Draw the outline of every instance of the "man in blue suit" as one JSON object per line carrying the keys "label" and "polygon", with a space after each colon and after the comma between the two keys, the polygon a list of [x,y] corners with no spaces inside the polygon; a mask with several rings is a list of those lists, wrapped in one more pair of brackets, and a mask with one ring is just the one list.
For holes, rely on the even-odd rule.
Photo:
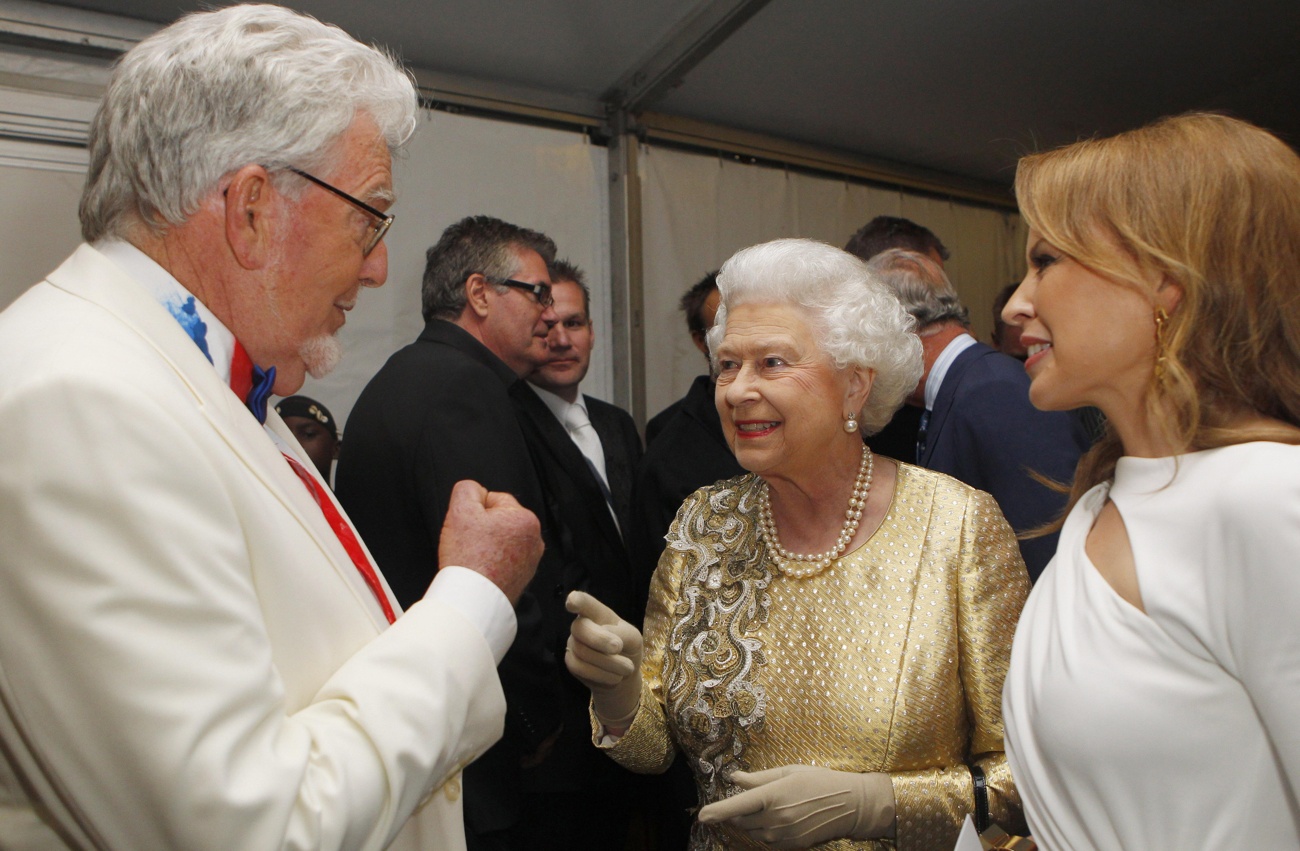
{"label": "man in blue suit", "polygon": [[[1044,412],[1032,407],[1028,397],[1029,379],[1019,361],[975,340],[969,333],[968,313],[941,267],[922,254],[895,248],[876,256],[868,265],[897,296],[917,322],[917,332],[923,345],[925,372],[907,403],[924,409],[917,447],[917,464],[948,474],[993,496],[1016,533],[1032,530],[1056,518],[1064,507],[1066,495],[1046,486],[1034,474],[1069,485],[1080,455],[1089,447],[1088,435],[1079,418],[1070,412]],[[1031,580],[1036,580],[1056,550],[1057,533],[1019,543]]]}

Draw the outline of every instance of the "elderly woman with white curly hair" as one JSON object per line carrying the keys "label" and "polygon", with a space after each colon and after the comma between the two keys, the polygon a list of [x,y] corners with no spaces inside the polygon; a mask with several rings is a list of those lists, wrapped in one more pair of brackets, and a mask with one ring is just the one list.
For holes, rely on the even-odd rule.
{"label": "elderly woman with white curly hair", "polygon": [[727,438],[747,475],[702,488],[684,502],[670,530],[652,585],[643,637],[590,596],[575,593],[568,604],[576,614],[565,662],[591,689],[596,742],[618,762],[637,772],[663,772],[680,747],[696,776],[701,805],[690,848],[951,848],[966,813],[1015,829],[1022,825],[1020,807],[1004,758],[1000,697],[1014,627],[1029,585],[1013,534],[992,498],[944,475],[873,455],[861,438],[883,427],[921,376],[921,348],[903,309],[856,258],[817,241],[785,239],[741,250],[720,271],[721,306],[709,341],[717,376],[716,402]]}

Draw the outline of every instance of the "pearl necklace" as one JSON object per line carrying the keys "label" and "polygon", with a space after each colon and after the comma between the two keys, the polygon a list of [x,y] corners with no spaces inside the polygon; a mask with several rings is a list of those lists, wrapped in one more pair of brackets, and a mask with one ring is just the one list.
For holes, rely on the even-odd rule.
{"label": "pearl necklace", "polygon": [[[845,514],[846,518],[834,548],[819,554],[801,554],[789,552],[782,546],[774,519],[771,512],[769,487],[764,480],[759,497],[759,525],[760,535],[768,547],[775,566],[782,573],[797,579],[807,578],[822,572],[841,557],[856,533],[866,505],[872,481],[874,462],[870,449],[864,444],[859,469]],[[807,567],[793,567],[790,562],[805,562]]]}

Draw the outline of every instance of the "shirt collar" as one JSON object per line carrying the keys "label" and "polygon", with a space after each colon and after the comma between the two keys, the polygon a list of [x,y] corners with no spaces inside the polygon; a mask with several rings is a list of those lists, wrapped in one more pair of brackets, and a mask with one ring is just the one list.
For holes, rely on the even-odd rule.
{"label": "shirt collar", "polygon": [[576,402],[570,403],[556,394],[535,385],[530,382],[525,382],[547,406],[555,417],[562,423],[569,423],[568,414],[570,409],[576,407],[581,409],[584,414],[588,414],[583,395],[579,393]]}
{"label": "shirt collar", "polygon": [[937,399],[938,394],[946,373],[959,354],[971,346],[976,344],[976,339],[967,333],[962,333],[951,340],[936,360],[929,373],[926,383],[924,396],[925,410],[932,410]]}
{"label": "shirt collar", "polygon": [[144,287],[151,295],[180,325],[211,363],[224,383],[230,384],[231,363],[235,346],[235,337],[211,311],[158,263],[132,244],[120,239],[106,239],[95,243],[94,247]]}

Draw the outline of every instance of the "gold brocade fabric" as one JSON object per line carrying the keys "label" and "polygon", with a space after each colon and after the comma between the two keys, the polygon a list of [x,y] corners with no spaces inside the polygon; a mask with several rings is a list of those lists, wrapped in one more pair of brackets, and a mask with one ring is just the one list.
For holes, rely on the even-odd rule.
{"label": "gold brocade fabric", "polygon": [[[652,583],[645,627],[642,705],[631,727],[610,749],[610,755],[633,771],[664,771],[678,746],[689,758],[704,803],[738,792],[727,780],[735,769],[754,771],[798,763],[856,772],[886,771],[891,775],[897,804],[897,840],[832,841],[819,849],[952,849],[964,815],[975,806],[969,764],[980,764],[987,775],[991,818],[1014,832],[1025,827],[1002,749],[1001,693],[1014,629],[1029,586],[1015,538],[992,498],[941,474],[900,464],[894,496],[881,526],[866,543],[817,576],[798,580],[774,571],[757,528],[757,478],[750,474],[697,491],[681,506]],[[696,824],[691,849],[763,848],[738,831]]]}

